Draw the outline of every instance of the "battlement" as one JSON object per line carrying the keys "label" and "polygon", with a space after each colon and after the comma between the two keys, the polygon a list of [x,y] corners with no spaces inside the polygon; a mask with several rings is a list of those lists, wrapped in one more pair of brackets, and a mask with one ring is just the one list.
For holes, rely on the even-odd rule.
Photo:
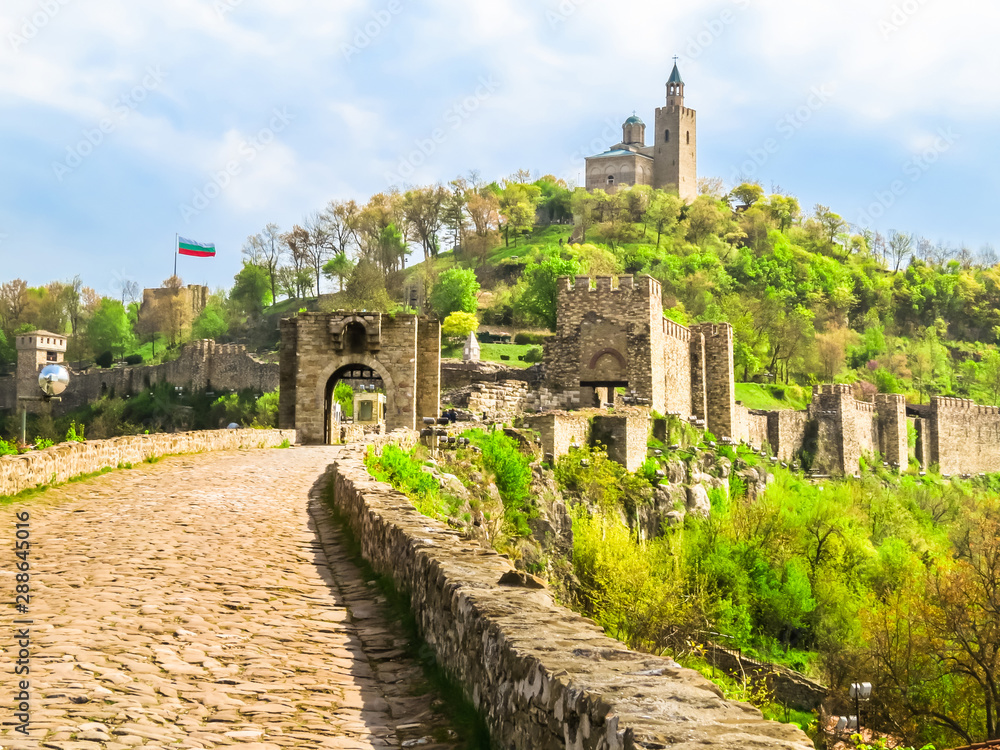
{"label": "battlement", "polygon": [[663,328],[665,336],[687,343],[691,341],[692,333],[689,328],[668,318],[664,318],[663,323]]}
{"label": "battlement", "polygon": [[732,326],[728,323],[722,323],[718,324],[712,323],[704,323],[691,326],[690,331],[703,334],[706,339],[719,338],[732,338]]}
{"label": "battlement", "polygon": [[813,386],[813,397],[821,395],[827,396],[840,395],[848,395],[853,396],[853,387],[849,384],[822,384]]}
{"label": "battlement", "polygon": [[679,112],[680,116],[693,119],[696,117],[696,110],[685,106],[671,105],[669,104],[656,109],[657,113],[663,111],[671,113],[675,112]]}
{"label": "battlement", "polygon": [[993,416],[1000,415],[1000,407],[981,405],[976,403],[972,400],[953,397],[942,397],[932,396],[930,404],[932,412],[959,413],[969,416]]}
{"label": "battlement", "polygon": [[878,405],[882,404],[893,405],[901,405],[905,406],[905,396],[901,394],[897,394],[875,393],[875,404]]}
{"label": "battlement", "polygon": [[661,294],[661,287],[660,282],[647,275],[640,276],[637,283],[633,275],[622,275],[617,278],[617,286],[615,283],[616,277],[608,276],[599,276],[594,278],[592,287],[592,277],[584,275],[579,275],[575,277],[565,276],[559,277],[557,284],[557,291],[564,294],[577,292],[581,293],[598,294],[613,293],[621,291],[637,292],[644,297],[654,297],[659,298]]}

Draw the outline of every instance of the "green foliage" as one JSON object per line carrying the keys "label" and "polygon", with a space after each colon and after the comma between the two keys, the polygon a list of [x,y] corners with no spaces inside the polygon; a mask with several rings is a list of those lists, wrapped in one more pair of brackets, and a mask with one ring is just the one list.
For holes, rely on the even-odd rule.
{"label": "green foliage", "polygon": [[518,332],[513,339],[513,343],[517,345],[542,345],[547,339],[552,338],[547,334],[524,332]]}
{"label": "green foliage", "polygon": [[[245,261],[241,269],[234,278],[235,283],[230,293],[230,298],[239,310],[245,314],[252,317],[261,315],[265,307],[270,305],[273,301],[270,276],[264,268]],[[210,325],[210,321],[206,320],[203,324]]]}
{"label": "green foliage", "polygon": [[103,369],[107,369],[113,366],[114,360],[114,355],[109,349],[95,356],[95,364]]}
{"label": "green foliage", "polygon": [[554,331],[556,323],[556,313],[557,285],[559,277],[566,275],[573,276],[580,272],[579,264],[574,260],[564,260],[553,256],[536,262],[532,262],[526,268],[518,284],[521,291],[515,305],[515,311],[527,320],[536,322]]}
{"label": "green foliage", "polygon": [[513,536],[528,536],[530,532],[527,522],[536,513],[530,497],[531,471],[529,458],[521,453],[515,441],[501,432],[495,431],[487,433],[480,430],[475,430],[465,434],[475,446],[481,448],[484,467],[493,474],[495,484],[503,501],[505,517],[511,526]]}
{"label": "green foliage", "polygon": [[[131,346],[135,338],[127,312],[120,301],[102,297],[87,326],[87,338],[91,350],[96,352],[111,351],[116,351],[122,354],[127,347]],[[106,367],[111,365],[100,365]]]}
{"label": "green foliage", "polygon": [[529,363],[535,363],[542,362],[544,358],[542,347],[531,347],[524,355],[524,362]]}
{"label": "green foliage", "polygon": [[55,444],[53,440],[41,437],[36,437],[34,443],[34,450],[43,450],[49,447],[51,447]]}
{"label": "green foliage", "polygon": [[479,322],[473,313],[461,311],[450,313],[445,319],[442,324],[442,335],[457,338],[467,339],[470,334],[478,330]]}
{"label": "green foliage", "polygon": [[477,299],[480,287],[474,271],[470,269],[452,268],[443,272],[438,278],[432,289],[430,296],[430,303],[434,310],[442,319],[453,313],[461,311],[475,314],[477,307]]}
{"label": "green foliage", "polygon": [[334,391],[334,398],[336,402],[340,404],[342,416],[347,419],[353,419],[353,412],[354,392],[352,387],[344,381],[338,381],[335,386]]}
{"label": "green foliage", "polygon": [[79,425],[74,421],[72,421],[65,435],[65,442],[86,442],[86,438],[84,435],[84,424],[80,423]]}
{"label": "green foliage", "polygon": [[217,340],[229,334],[229,326],[225,309],[220,304],[210,303],[202,311],[195,320],[192,326],[192,336],[196,339],[210,339]]}
{"label": "green foliage", "polygon": [[131,366],[141,365],[144,360],[143,355],[139,354],[133,354],[125,357],[125,364]]}
{"label": "green foliage", "polygon": [[20,451],[18,449],[15,443],[11,440],[10,442],[0,439],[0,456],[11,455],[18,455]]}

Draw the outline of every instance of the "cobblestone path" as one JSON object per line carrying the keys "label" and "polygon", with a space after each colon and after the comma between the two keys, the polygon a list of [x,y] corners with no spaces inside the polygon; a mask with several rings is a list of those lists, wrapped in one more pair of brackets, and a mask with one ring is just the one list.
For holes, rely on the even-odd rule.
{"label": "cobblestone path", "polygon": [[[0,673],[0,747],[57,749],[196,748],[237,745],[244,750],[311,748],[457,747],[456,733],[442,719],[441,700],[421,687],[423,673],[399,648],[407,641],[398,626],[386,620],[371,587],[345,556],[317,496],[317,481],[337,448],[296,448],[289,450],[243,451],[175,457],[52,489],[35,498],[0,509],[6,539],[0,538],[0,568],[5,616]],[[14,731],[13,627],[14,511],[31,513],[31,731],[28,739]]]}

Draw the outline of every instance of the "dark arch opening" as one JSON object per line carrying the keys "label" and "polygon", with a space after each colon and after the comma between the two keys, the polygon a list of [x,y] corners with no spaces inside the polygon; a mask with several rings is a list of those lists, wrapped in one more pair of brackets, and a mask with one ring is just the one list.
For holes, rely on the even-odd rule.
{"label": "dark arch opening", "polygon": [[367,348],[367,332],[364,325],[356,321],[348,324],[344,329],[343,333],[344,347],[347,352],[353,354],[364,354]]}
{"label": "dark arch opening", "polygon": [[[370,367],[359,364],[348,364],[337,369],[328,380],[325,388],[324,405],[324,440],[327,445],[340,440],[339,430],[342,423],[354,419],[353,408],[354,394],[362,391],[385,394],[386,390],[382,377]],[[340,395],[346,400],[340,401],[337,397],[337,385],[342,382],[346,383],[351,389],[349,396],[344,390]],[[373,414],[375,421],[384,420],[385,413]],[[336,407],[339,402],[341,407],[339,413]],[[348,403],[347,398],[350,402],[350,410],[346,408]],[[360,324],[353,323],[350,325],[357,325],[364,330]]]}

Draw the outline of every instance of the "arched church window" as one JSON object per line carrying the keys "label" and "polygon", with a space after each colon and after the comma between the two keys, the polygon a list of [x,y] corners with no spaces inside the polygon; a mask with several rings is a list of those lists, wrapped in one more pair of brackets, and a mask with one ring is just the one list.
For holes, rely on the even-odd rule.
{"label": "arched church window", "polygon": [[615,176],[613,175],[608,175],[607,180],[607,184],[612,185],[615,183]]}

